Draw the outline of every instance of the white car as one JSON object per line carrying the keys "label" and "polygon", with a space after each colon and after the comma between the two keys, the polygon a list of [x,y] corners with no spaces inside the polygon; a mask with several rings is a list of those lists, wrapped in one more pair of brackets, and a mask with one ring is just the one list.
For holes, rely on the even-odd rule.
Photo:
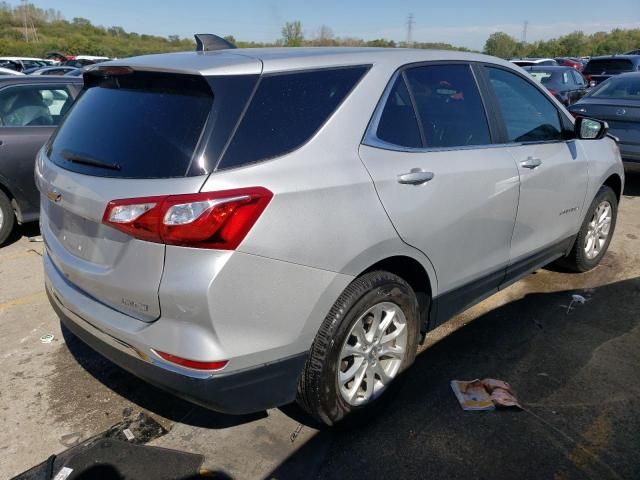
{"label": "white car", "polygon": [[511,59],[510,62],[515,64],[521,67],[532,66],[557,66],[559,65],[556,60],[549,58],[522,58],[518,59]]}
{"label": "white car", "polygon": [[6,68],[0,67],[0,75],[24,75],[23,73],[9,68]]}

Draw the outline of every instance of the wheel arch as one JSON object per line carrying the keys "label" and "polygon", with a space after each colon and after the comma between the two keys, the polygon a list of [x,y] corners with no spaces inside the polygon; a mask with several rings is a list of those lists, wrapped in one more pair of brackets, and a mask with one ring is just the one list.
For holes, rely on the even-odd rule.
{"label": "wheel arch", "polygon": [[622,190],[623,186],[621,177],[617,173],[613,173],[606,178],[602,184],[603,186],[607,186],[611,188],[616,195],[616,197],[619,204],[622,194]]}
{"label": "wheel arch", "polygon": [[394,255],[378,261],[361,272],[358,277],[372,271],[381,270],[387,271],[396,275],[404,279],[412,288],[416,294],[420,309],[421,333],[425,334],[428,326],[428,322],[435,285],[433,283],[427,270],[419,261],[412,257],[405,255]]}

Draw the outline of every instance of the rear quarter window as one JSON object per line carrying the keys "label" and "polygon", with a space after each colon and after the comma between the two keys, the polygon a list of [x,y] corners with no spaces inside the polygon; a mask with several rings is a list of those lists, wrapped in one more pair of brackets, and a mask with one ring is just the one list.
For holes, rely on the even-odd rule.
{"label": "rear quarter window", "polygon": [[234,168],[283,155],[298,148],[308,141],[329,118],[368,70],[369,66],[348,67],[266,75],[261,78],[255,93],[245,114],[227,150],[218,166],[218,169]]}
{"label": "rear quarter window", "polygon": [[627,59],[605,59],[601,60],[590,60],[584,71],[588,74],[598,75],[601,74],[617,74],[634,70],[633,69],[633,63]]}

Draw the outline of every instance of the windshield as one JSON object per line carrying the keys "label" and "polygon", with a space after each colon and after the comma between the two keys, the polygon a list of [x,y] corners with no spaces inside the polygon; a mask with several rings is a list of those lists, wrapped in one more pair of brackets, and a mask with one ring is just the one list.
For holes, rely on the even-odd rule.
{"label": "windshield", "polygon": [[544,84],[548,82],[552,79],[553,74],[551,72],[545,71],[541,71],[538,70],[534,71],[529,71],[530,75],[537,81],[540,83]]}

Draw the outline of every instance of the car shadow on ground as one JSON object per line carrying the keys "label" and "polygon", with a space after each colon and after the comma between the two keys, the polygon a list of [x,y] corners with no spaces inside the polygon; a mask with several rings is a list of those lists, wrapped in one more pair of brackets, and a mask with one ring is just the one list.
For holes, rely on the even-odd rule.
{"label": "car shadow on ground", "polygon": [[[640,277],[592,289],[530,294],[487,313],[442,340],[419,355],[414,366],[405,375],[405,385],[384,413],[359,429],[321,431],[265,478],[639,478],[640,458],[636,451],[640,441],[640,355],[637,347],[640,340]],[[486,377],[502,379],[510,382],[525,411],[463,412],[450,388],[449,381]],[[587,297],[586,303],[568,309],[573,292]]]}
{"label": "car shadow on ground", "polygon": [[66,346],[80,366],[104,385],[119,395],[142,408],[159,415],[172,421],[199,427],[216,429],[232,427],[263,418],[267,416],[266,412],[260,412],[253,414],[240,416],[217,413],[184,400],[151,385],[134,376],[111,362],[97,353],[76,337],[61,323],[61,327]]}
{"label": "car shadow on ground", "polygon": [[623,194],[626,196],[630,196],[635,197],[640,196],[640,171],[625,171],[625,185]]}
{"label": "car shadow on ground", "polygon": [[17,242],[23,237],[31,238],[36,237],[40,235],[39,225],[38,222],[30,222],[22,225],[17,225],[11,233],[5,242],[0,248],[5,247]]}

